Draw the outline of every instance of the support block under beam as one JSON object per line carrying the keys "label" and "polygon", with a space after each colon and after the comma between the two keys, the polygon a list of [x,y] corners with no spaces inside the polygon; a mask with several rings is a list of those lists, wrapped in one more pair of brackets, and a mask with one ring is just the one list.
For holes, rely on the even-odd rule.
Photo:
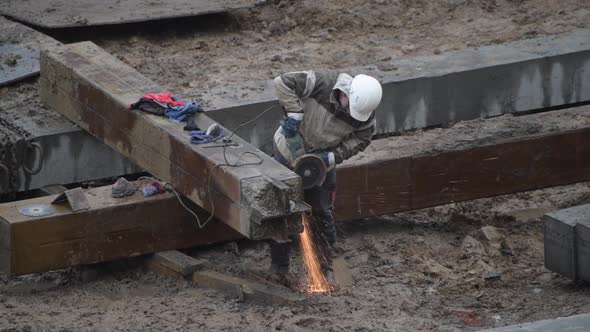
{"label": "support block under beam", "polygon": [[561,274],[575,281],[580,280],[590,281],[590,204],[572,207],[545,214],[543,218],[544,224],[544,257],[545,267],[550,270]]}
{"label": "support block under beam", "polygon": [[[0,272],[10,275],[19,275],[52,270],[84,264],[89,264],[168,250],[186,248],[242,238],[240,234],[218,220],[214,220],[203,229],[198,229],[193,216],[183,208],[173,194],[166,193],[145,198],[138,192],[131,196],[121,199],[111,198],[111,186],[86,190],[86,194],[90,207],[87,211],[73,212],[67,204],[54,205],[56,212],[45,217],[27,217],[18,212],[19,207],[34,204],[49,204],[58,195],[0,204]],[[208,214],[186,199],[185,203],[202,218],[206,218]]]}
{"label": "support block under beam", "polygon": [[[307,209],[301,202],[302,197],[301,178],[240,138],[234,135],[233,141],[239,145],[225,149],[225,157],[221,147],[207,148],[203,145],[191,145],[188,132],[183,131],[183,124],[174,123],[165,118],[137,111],[128,111],[128,105],[135,102],[144,94],[163,92],[164,89],[115,58],[91,42],[83,42],[45,50],[41,57],[41,100],[46,104],[124,155],[141,167],[161,179],[170,183],[181,193],[198,205],[211,212],[222,221],[248,238],[259,239],[282,237],[301,231],[300,214]],[[197,117],[199,126],[205,127],[212,122],[204,113]],[[272,185],[274,181],[282,182],[290,188],[286,190]],[[237,167],[227,166],[226,160],[232,164],[239,163],[248,165]]]}

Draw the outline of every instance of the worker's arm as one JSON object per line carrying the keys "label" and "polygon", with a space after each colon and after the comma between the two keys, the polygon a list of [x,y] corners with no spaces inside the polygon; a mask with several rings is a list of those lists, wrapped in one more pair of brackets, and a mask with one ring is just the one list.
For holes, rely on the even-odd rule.
{"label": "worker's arm", "polygon": [[341,163],[345,160],[350,158],[359,153],[365,150],[370,143],[375,130],[375,122],[373,118],[365,125],[349,135],[337,146],[321,153],[320,156],[329,168]]}
{"label": "worker's arm", "polygon": [[316,82],[316,74],[312,71],[301,71],[299,72],[292,72],[284,74],[275,78],[274,83],[276,90],[277,96],[281,105],[283,106],[288,115],[303,114],[303,108],[302,110],[301,100],[310,96],[314,90]]}

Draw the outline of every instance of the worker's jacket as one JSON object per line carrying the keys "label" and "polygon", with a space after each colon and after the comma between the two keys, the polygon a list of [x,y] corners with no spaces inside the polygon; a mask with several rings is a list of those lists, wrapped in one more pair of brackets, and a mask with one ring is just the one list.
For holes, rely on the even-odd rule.
{"label": "worker's jacket", "polygon": [[[347,74],[329,70],[292,72],[276,77],[274,81],[280,103],[288,114],[303,113],[303,119],[300,126],[300,133],[303,143],[304,153],[333,152],[336,165],[362,151],[369,145],[375,129],[374,112],[367,121],[361,122],[356,120],[344,111],[337,99],[337,89],[349,95],[352,77]],[[289,145],[290,140],[284,136],[282,127],[279,127],[274,136],[274,146],[289,162],[293,162],[292,149]]]}

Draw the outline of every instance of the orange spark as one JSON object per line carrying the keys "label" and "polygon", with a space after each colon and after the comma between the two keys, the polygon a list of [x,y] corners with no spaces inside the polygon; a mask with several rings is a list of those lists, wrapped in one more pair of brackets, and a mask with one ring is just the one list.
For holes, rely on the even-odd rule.
{"label": "orange spark", "polygon": [[331,290],[330,286],[321,270],[317,247],[313,241],[311,231],[309,227],[309,217],[304,213],[302,216],[303,231],[300,235],[300,244],[302,255],[308,278],[308,286],[307,291],[312,292],[327,292]]}

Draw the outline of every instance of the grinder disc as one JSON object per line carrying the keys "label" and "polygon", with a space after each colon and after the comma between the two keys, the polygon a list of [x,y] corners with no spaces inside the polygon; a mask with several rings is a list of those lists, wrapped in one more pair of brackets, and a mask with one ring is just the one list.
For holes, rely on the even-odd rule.
{"label": "grinder disc", "polygon": [[315,155],[307,154],[302,156],[295,160],[293,169],[295,173],[299,175],[302,179],[302,185],[303,189],[309,189],[315,186],[321,185],[324,181],[326,176],[327,170],[325,164],[322,159]]}

